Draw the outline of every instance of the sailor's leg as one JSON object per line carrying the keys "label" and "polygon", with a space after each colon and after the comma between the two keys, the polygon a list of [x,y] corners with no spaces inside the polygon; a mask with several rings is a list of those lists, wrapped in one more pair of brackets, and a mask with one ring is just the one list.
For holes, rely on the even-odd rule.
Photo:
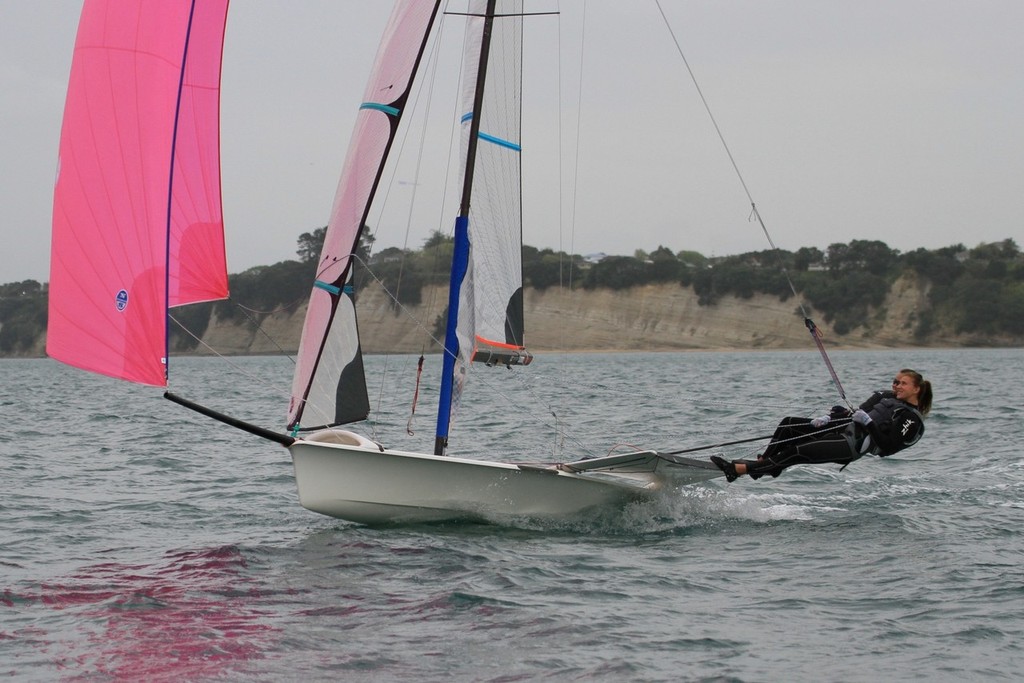
{"label": "sailor's leg", "polygon": [[794,445],[794,441],[811,435],[818,431],[810,422],[808,418],[788,416],[782,419],[777,427],[769,444],[759,458],[771,458],[777,454],[789,449]]}
{"label": "sailor's leg", "polygon": [[814,464],[833,463],[846,465],[861,456],[853,452],[846,438],[840,433],[829,433],[812,440],[798,443],[770,457],[761,458],[746,467],[746,473],[755,478],[766,474],[776,477],[786,468],[799,464]]}

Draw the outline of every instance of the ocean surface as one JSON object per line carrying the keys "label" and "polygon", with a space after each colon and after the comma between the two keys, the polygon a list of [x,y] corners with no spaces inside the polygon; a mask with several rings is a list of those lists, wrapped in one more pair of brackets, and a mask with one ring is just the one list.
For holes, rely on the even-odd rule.
{"label": "ocean surface", "polygon": [[[890,459],[865,458],[848,466],[793,467],[778,479],[718,481],[666,493],[661,499],[556,524],[523,520],[513,526],[455,524],[368,528],[317,515],[299,506],[287,450],[172,405],[158,390],[96,377],[47,360],[0,360],[0,667],[0,678],[21,681],[957,681],[1019,680],[1024,666],[1024,350],[906,350],[831,353],[846,391],[855,404],[889,383],[896,369],[911,366],[933,380],[936,401],[922,442]],[[474,374],[452,436],[452,454],[524,460],[565,460],[639,446],[671,451],[769,434],[781,415],[819,415],[840,399],[818,354],[810,352],[543,355],[523,373],[484,368]],[[286,357],[238,359],[172,358],[173,391],[267,428],[282,428],[292,365]],[[412,436],[406,434],[415,382],[415,357],[368,358],[375,419],[362,430],[391,447],[431,449],[439,357],[427,357]],[[697,452],[751,457],[763,442]]]}

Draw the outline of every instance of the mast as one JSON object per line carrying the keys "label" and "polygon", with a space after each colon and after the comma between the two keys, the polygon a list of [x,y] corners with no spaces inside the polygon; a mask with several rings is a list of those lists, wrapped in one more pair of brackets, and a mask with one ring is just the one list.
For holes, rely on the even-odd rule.
{"label": "mast", "polygon": [[496,0],[488,0],[484,18],[472,116],[468,141],[462,196],[454,230],[454,246],[450,278],[448,310],[434,454],[444,455],[447,445],[450,422],[455,363],[459,349],[457,330],[459,307],[459,291],[468,268],[470,244],[468,235],[470,202],[479,132],[491,37],[496,5]]}

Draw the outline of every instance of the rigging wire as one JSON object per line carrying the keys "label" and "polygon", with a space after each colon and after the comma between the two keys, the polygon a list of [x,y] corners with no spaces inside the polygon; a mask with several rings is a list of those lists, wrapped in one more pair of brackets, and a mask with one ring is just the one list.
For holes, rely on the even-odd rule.
{"label": "rigging wire", "polygon": [[[772,439],[774,434],[763,435],[747,438],[671,451],[664,452],[665,455],[676,455],[747,443],[770,439]],[[850,423],[849,419],[831,420],[828,425],[810,434],[815,435],[827,432],[836,432]],[[789,442],[805,440],[808,435],[800,435],[786,439],[782,439],[772,442],[775,444],[784,444]]]}
{"label": "rigging wire", "polygon": [[[261,323],[254,318],[250,313],[269,316],[286,311],[292,311],[300,305],[301,301],[297,300],[289,304],[270,311],[259,311],[245,306],[237,302],[229,297],[227,300],[236,306],[254,326],[255,330],[264,336],[271,343],[275,346],[280,353],[291,361],[293,365],[296,364],[295,358],[279,344],[277,340],[265,331]],[[169,315],[171,319],[189,334],[195,338],[195,335],[184,327],[181,323]]]}
{"label": "rigging wire", "polygon": [[[570,206],[569,228],[570,232],[568,275],[568,290],[572,290],[574,271],[574,264],[573,259],[576,231],[576,220],[579,195],[578,189],[580,161],[580,142],[582,125],[584,69],[584,59],[586,52],[586,43],[587,3],[583,3],[579,56],[579,81],[577,88],[576,114],[573,164],[572,169],[572,200]],[[560,94],[562,90],[561,71],[559,67],[559,106],[561,102]],[[559,36],[561,36],[561,17],[559,13]],[[562,53],[561,44],[558,51],[559,59]],[[561,143],[561,130],[558,137]],[[560,200],[563,193],[559,192]],[[560,271],[560,284],[562,279]]]}
{"label": "rigging wire", "polygon": [[[756,206],[751,193],[720,127],[692,69],[683,51],[680,43],[662,7],[660,0],[654,0],[658,10],[688,73],[740,183],[751,205],[751,215],[761,227],[762,231],[773,250],[779,251],[766,226]],[[821,340],[822,334],[809,316],[784,264],[780,264],[782,272],[798,304],[806,326],[827,368],[834,385],[840,396],[849,407],[853,408],[849,401]]]}
{"label": "rigging wire", "polygon": [[[226,363],[242,375],[258,384],[273,390],[274,394],[280,394],[280,386],[275,382],[269,381],[265,375],[260,375],[250,372],[231,360],[228,356],[214,348],[191,330],[169,312],[166,316],[179,327],[182,331],[193,339],[201,346],[206,349],[213,355]],[[283,355],[294,364],[296,360],[278,345]],[[276,345],[275,341],[267,335]]]}
{"label": "rigging wire", "polygon": [[[577,124],[575,128],[577,138],[575,142],[576,156],[571,169],[573,181],[573,202],[569,203],[569,240],[568,263],[564,244],[566,211],[565,194],[562,189],[566,176],[565,144],[562,103],[564,66],[562,45],[563,27],[561,10],[558,4],[559,10],[556,14],[555,29],[557,47],[555,51],[556,59],[556,95],[557,149],[557,190],[556,194],[558,225],[558,289],[560,293],[568,286],[568,291],[572,291],[573,279],[573,249],[575,241],[575,190],[579,164],[578,152],[580,107],[579,103],[582,98],[582,87],[577,94]],[[564,448],[566,436],[559,428],[560,416],[554,405],[550,403],[546,406],[555,421],[554,433],[560,437],[560,441],[556,444],[554,450],[558,451]],[[558,348],[564,352],[566,348],[566,329],[563,325],[558,331]],[[582,75],[583,48],[579,52]],[[559,366],[565,362],[564,353],[557,362]],[[583,5],[584,22],[586,14],[586,1]]]}

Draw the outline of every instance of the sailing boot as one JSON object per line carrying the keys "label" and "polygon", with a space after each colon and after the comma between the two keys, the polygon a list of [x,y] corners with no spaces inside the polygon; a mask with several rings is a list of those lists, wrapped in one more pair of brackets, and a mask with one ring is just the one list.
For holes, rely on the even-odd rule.
{"label": "sailing boot", "polygon": [[736,471],[735,464],[719,456],[712,455],[709,460],[725,473],[726,481],[730,483],[736,480],[740,476]]}

